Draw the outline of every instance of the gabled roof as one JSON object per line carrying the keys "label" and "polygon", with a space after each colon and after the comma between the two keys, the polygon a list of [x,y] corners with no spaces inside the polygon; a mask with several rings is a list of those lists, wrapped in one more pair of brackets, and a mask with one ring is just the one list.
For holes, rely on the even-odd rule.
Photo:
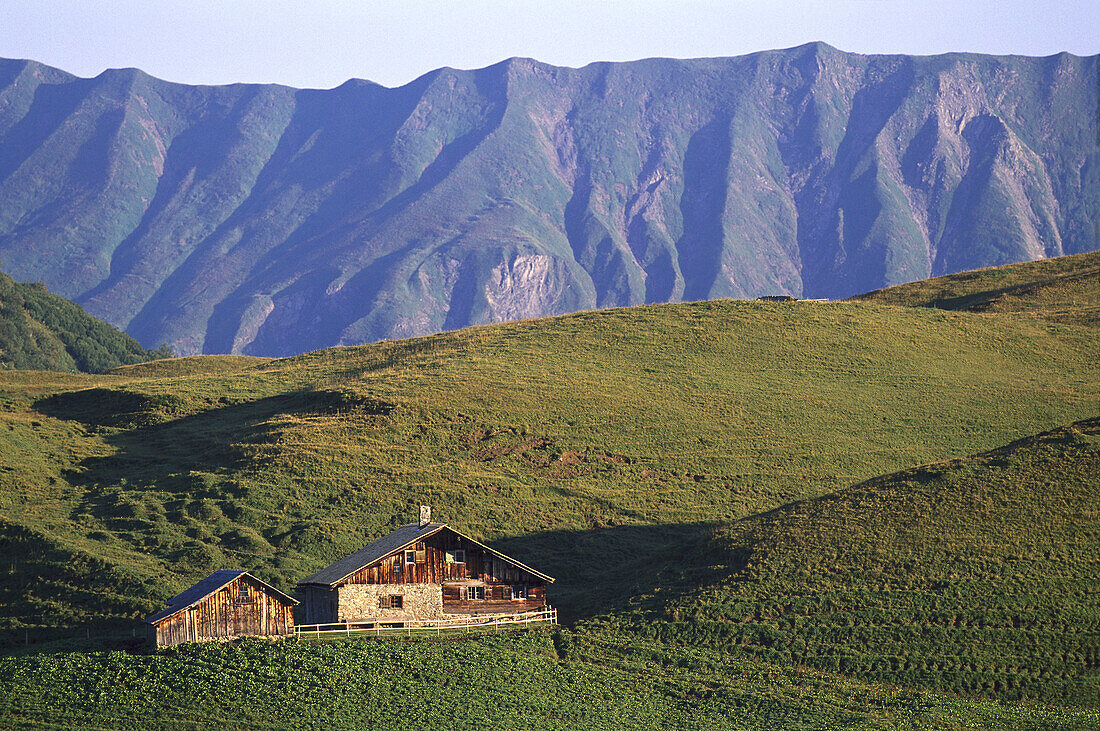
{"label": "gabled roof", "polygon": [[553,583],[555,579],[536,570],[465,535],[445,524],[437,523],[430,523],[422,527],[417,523],[411,523],[400,527],[344,558],[299,581],[298,585],[314,584],[335,586],[352,574],[404,549],[411,545],[445,529],[508,562],[544,580]]}
{"label": "gabled roof", "polygon": [[359,550],[300,580],[297,585],[310,584],[335,585],[351,574],[441,530],[445,524],[430,523],[421,528],[417,522],[399,527],[389,534],[378,539]]}
{"label": "gabled roof", "polygon": [[146,623],[154,623],[172,616],[196,604],[217,592],[239,577],[246,575],[251,579],[282,599],[296,605],[298,601],[263,581],[242,570],[219,570],[210,575],[183,592],[169,599],[167,608],[146,618]]}

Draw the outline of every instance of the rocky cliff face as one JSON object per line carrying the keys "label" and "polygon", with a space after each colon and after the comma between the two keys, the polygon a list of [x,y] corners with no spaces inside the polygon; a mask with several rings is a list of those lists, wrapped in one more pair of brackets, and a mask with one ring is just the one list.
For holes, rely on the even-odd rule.
{"label": "rocky cliff face", "polygon": [[166,83],[127,69],[84,80],[32,62],[0,60],[0,261],[17,279],[37,279],[150,346],[166,342],[182,354],[232,352],[274,355],[588,308],[666,301],[785,293],[810,297],[839,297],[932,275],[1096,249],[1100,202],[1100,152],[1097,143],[1097,57],[859,56],[817,44],[735,58],[604,63],[571,70],[516,58],[476,72],[440,69],[396,90],[356,80],[326,91],[250,85],[195,87]]}

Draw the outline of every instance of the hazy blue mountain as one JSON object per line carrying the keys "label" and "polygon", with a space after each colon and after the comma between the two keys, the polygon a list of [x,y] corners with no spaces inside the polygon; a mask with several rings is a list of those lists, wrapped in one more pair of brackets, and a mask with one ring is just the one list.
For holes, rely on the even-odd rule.
{"label": "hazy blue mountain", "polygon": [[943,273],[1100,249],[1094,221],[1100,220],[1100,155],[1096,126],[1098,57],[864,56],[815,44],[733,58],[599,63],[573,70],[516,58],[476,71],[437,70],[399,89],[353,80],[331,90],[299,90],[273,85],[191,86],[162,82],[130,68],[84,79],[29,61],[0,61],[0,261],[19,280],[38,280],[149,346],[167,343],[180,354],[233,352],[274,355],[581,309],[652,302],[784,293],[810,297],[839,297]]}

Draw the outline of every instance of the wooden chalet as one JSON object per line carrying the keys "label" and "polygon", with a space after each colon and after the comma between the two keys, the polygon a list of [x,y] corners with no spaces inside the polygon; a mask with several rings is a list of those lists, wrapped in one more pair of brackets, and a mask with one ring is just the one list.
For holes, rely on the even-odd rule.
{"label": "wooden chalet", "polygon": [[346,622],[376,622],[397,623],[413,620],[441,619],[473,615],[507,615],[546,609],[546,588],[554,579],[467,536],[444,524],[430,522],[430,509],[422,506],[420,522],[404,525],[356,552],[301,580],[297,586],[304,608],[304,624],[311,625]]}
{"label": "wooden chalet", "polygon": [[294,634],[294,607],[296,600],[244,571],[236,570],[219,570],[185,591],[169,599],[167,608],[147,618],[150,639],[158,648],[187,642],[230,639],[245,636],[274,637]]}

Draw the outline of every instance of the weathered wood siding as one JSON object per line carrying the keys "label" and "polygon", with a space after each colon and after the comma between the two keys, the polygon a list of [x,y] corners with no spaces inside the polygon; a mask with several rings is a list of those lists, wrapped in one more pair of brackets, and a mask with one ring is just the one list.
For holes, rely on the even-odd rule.
{"label": "weathered wood siding", "polygon": [[541,610],[546,604],[545,586],[541,584],[535,585],[527,584],[527,599],[512,599],[512,584],[504,585],[495,585],[486,583],[485,588],[485,599],[465,599],[463,592],[467,585],[451,584],[443,584],[443,600],[444,612],[448,614],[507,613]]}
{"label": "weathered wood siding", "polygon": [[[469,541],[445,529],[411,546],[406,550],[423,551],[423,562],[405,562],[403,550],[359,570],[340,582],[340,586],[376,584],[381,585],[426,584],[443,585],[443,612],[448,613],[508,613],[537,610],[546,606],[546,589],[544,580],[500,558]],[[341,621],[341,615],[350,616],[340,607],[337,589],[308,584],[300,588],[306,625]],[[464,598],[462,587],[470,583],[485,587],[485,600],[471,600]],[[461,550],[465,552],[465,562],[446,562],[447,551]],[[527,587],[527,599],[511,599],[513,586]],[[410,603],[405,608],[411,616],[422,609]],[[362,611],[352,613],[358,617]]]}
{"label": "weathered wood siding", "polygon": [[[244,636],[277,636],[294,634],[293,605],[267,592],[266,588],[246,576],[241,576],[231,582],[217,592],[181,612],[155,623],[156,646],[160,647],[207,640],[227,639]],[[248,599],[240,600],[240,586],[242,582],[250,586]]]}
{"label": "weathered wood siding", "polygon": [[[444,530],[413,545],[409,549],[425,551],[425,561],[410,563],[404,561],[403,551],[355,573],[340,583],[351,584],[383,584],[422,583],[441,584],[446,582],[471,579],[500,584],[544,584],[542,580],[486,551],[480,547]],[[462,563],[446,563],[446,551],[464,550],[466,560]]]}

